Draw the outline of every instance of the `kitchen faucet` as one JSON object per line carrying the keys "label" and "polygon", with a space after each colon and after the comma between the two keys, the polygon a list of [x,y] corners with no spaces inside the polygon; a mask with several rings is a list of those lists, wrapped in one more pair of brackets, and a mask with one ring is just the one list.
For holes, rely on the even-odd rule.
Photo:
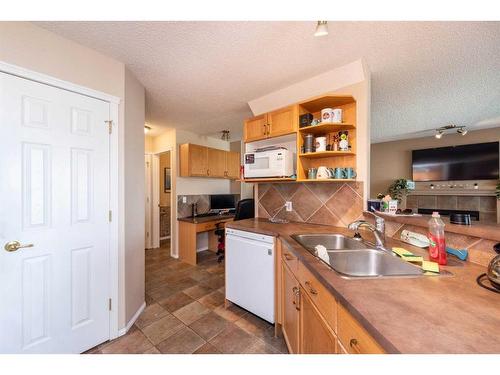
{"label": "kitchen faucet", "polygon": [[386,249],[385,244],[385,219],[369,211],[365,211],[364,214],[368,214],[372,215],[375,219],[375,225],[371,224],[364,220],[358,220],[351,223],[348,226],[349,229],[355,231],[354,238],[362,238],[359,232],[359,228],[365,227],[373,233],[375,237],[375,244],[376,248],[387,252],[393,254],[390,250]]}

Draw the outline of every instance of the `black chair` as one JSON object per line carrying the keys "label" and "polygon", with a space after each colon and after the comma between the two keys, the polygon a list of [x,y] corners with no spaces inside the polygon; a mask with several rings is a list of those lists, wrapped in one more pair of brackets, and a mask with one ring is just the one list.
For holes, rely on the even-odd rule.
{"label": "black chair", "polygon": [[[238,201],[236,207],[234,221],[252,218],[256,217],[255,216],[254,204],[254,199],[245,199]],[[218,237],[218,245],[217,250],[218,260],[219,264],[224,259],[225,243],[225,231],[223,223],[217,223],[215,233]]]}

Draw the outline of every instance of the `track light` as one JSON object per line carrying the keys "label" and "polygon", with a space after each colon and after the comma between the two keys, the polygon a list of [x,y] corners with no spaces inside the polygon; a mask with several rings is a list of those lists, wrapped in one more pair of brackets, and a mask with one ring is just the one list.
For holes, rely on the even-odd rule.
{"label": "track light", "polygon": [[151,131],[151,127],[145,125],[144,128],[144,133],[147,134]]}
{"label": "track light", "polygon": [[456,130],[457,133],[462,135],[463,136],[467,134],[468,132],[466,126],[459,126],[451,124],[435,129],[436,133],[434,138],[441,139],[444,133],[448,131]]}
{"label": "track light", "polygon": [[318,20],[317,25],[314,35],[315,37],[319,37],[328,35],[328,30],[327,21],[319,21]]}

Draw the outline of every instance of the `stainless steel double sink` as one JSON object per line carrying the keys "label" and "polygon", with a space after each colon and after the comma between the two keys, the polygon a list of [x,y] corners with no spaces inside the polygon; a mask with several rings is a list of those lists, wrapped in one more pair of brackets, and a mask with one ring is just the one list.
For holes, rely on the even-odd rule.
{"label": "stainless steel double sink", "polygon": [[[339,234],[296,234],[291,237],[308,251],[344,277],[350,278],[383,277],[417,277],[423,275],[421,268],[403,260],[383,250],[377,249],[371,245],[361,240],[355,239]],[[325,247],[328,255],[325,259],[320,258],[316,249],[317,244]]]}

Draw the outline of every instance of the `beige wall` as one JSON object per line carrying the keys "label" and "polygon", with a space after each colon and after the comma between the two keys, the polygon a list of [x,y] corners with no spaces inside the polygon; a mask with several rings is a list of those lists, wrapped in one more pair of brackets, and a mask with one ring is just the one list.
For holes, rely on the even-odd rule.
{"label": "beige wall", "polygon": [[124,172],[125,208],[124,216],[125,220],[125,239],[124,243],[125,257],[125,285],[124,294],[126,308],[124,321],[128,322],[134,315],[145,301],[145,262],[144,258],[145,252],[144,246],[145,240],[145,225],[144,220],[145,214],[144,147],[145,101],[145,91],[142,85],[128,69],[125,69],[125,92],[124,107],[125,113],[124,132],[125,168]]}
{"label": "beige wall", "polygon": [[386,193],[388,186],[396,179],[401,178],[412,179],[411,160],[411,151],[414,149],[419,149],[485,142],[490,142],[500,140],[500,128],[494,128],[485,130],[469,131],[465,137],[458,134],[446,134],[439,140],[434,137],[427,137],[371,144],[371,182],[370,195],[373,199],[379,192]]}
{"label": "beige wall", "polygon": [[170,151],[168,151],[159,155],[159,172],[160,194],[160,206],[170,206],[170,200],[171,192],[165,192],[164,187],[164,168],[171,168],[170,159]]}
{"label": "beige wall", "polygon": [[[126,74],[124,64],[93,50],[38,27],[28,22],[0,22],[0,61],[15,65],[122,98],[119,113],[120,136],[119,145],[120,171],[120,201],[127,204],[124,212],[118,212],[120,223],[119,254],[119,328],[123,328],[134,309],[136,310],[144,300],[144,264],[143,260],[144,254],[144,188],[141,182],[144,180],[144,141],[143,137],[144,115],[144,92],[142,86],[128,73]],[[134,217],[141,218],[136,223]]]}

